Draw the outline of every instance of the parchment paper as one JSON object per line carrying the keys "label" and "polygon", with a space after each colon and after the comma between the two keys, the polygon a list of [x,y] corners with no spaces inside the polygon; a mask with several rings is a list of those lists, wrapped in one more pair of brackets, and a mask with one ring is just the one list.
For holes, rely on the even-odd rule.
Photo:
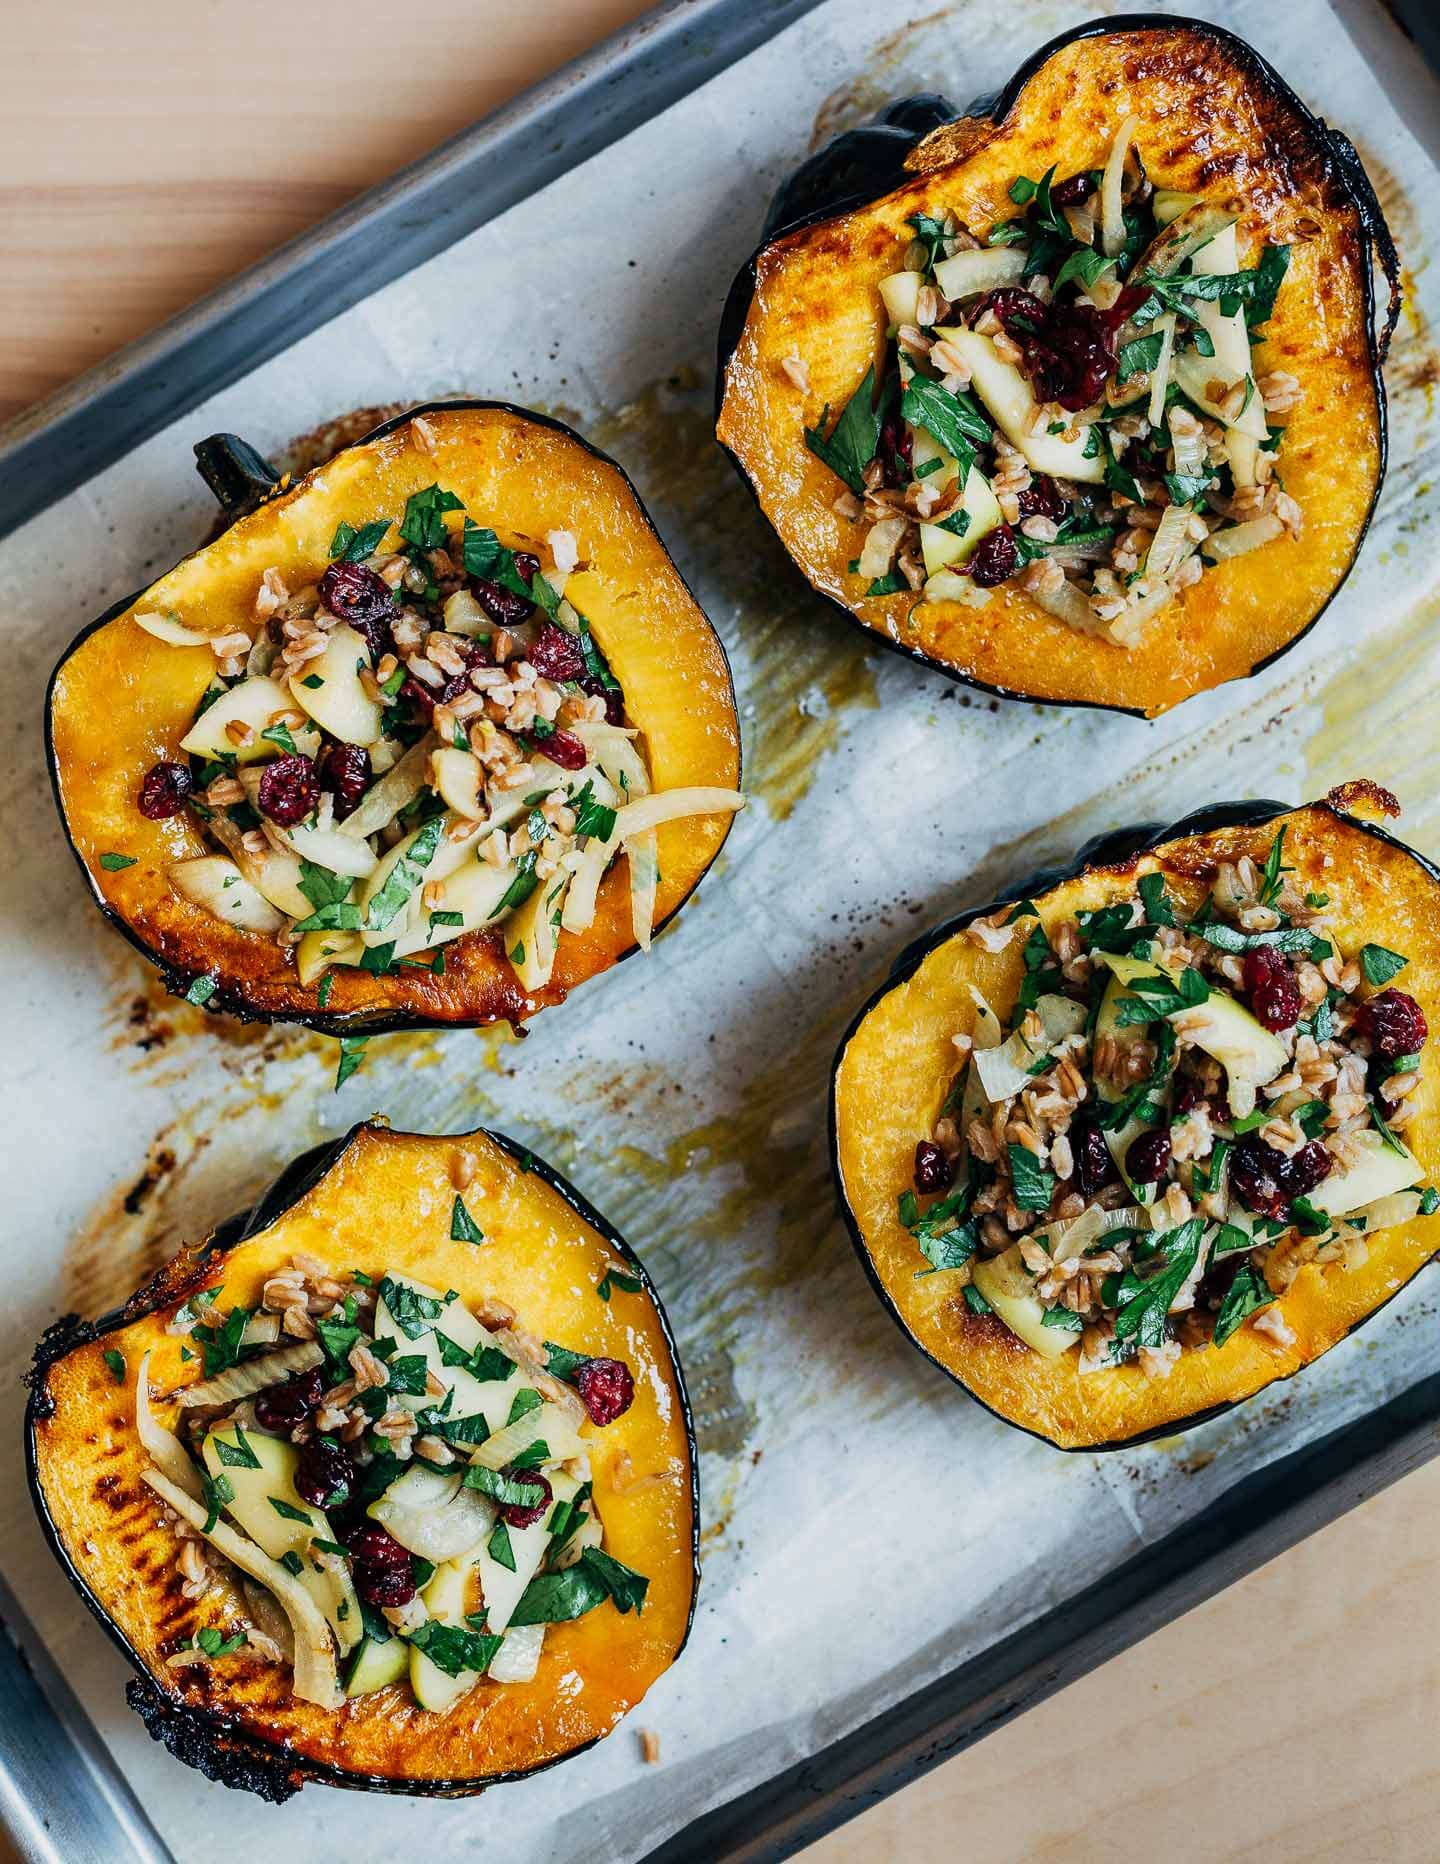
{"label": "parchment paper", "polygon": [[[876,1304],[835,1217],[823,1142],[828,1066],[839,1030],[904,940],[1104,827],[1243,792],[1305,798],[1361,773],[1391,785],[1411,807],[1401,832],[1440,855],[1432,530],[1437,500],[1429,256],[1440,230],[1433,167],[1323,0],[1189,6],[1245,31],[1307,98],[1359,142],[1406,253],[1412,296],[1389,367],[1394,456],[1378,519],[1356,573],[1320,627],[1266,677],[1196,699],[1159,724],[984,700],[874,653],[796,585],[708,432],[713,327],[729,279],[751,244],[771,185],[817,136],[917,87],[969,100],[1093,5],[834,1],[622,143],[281,355],[26,527],[0,562],[12,670],[1,692],[13,842],[3,896],[8,936],[6,1296],[0,1323],[8,1377],[0,1561],[178,1856],[239,1864],[262,1846],[309,1858],[634,1858],[698,1813],[809,1753],[1086,1584],[1263,1462],[1389,1396],[1431,1365],[1440,1329],[1428,1276],[1302,1379],[1172,1443],[1105,1458],[1063,1457],[994,1421],[908,1347]],[[23,1487],[19,1377],[42,1326],[70,1306],[97,1313],[170,1248],[244,1202],[293,1153],[375,1109],[424,1130],[495,1124],[552,1158],[631,1237],[657,1278],[677,1324],[696,1408],[705,1506],[705,1578],[692,1646],[623,1730],[586,1757],[475,1802],[413,1804],[312,1787],[280,1810],[237,1802],[156,1750],[122,1702],[125,1670],[45,1552]],[[331,1094],[335,1044],[302,1034],[238,1029],[171,1003],[94,910],[51,816],[38,729],[44,676],[79,625],[192,546],[210,521],[189,448],[205,432],[233,427],[267,450],[349,408],[462,388],[566,412],[628,466],[731,649],[744,717],[751,806],[699,896],[658,946],[540,1018],[523,1044],[467,1033],[381,1040],[343,1092]],[[662,1765],[641,1763],[639,1726],[660,1733]]]}

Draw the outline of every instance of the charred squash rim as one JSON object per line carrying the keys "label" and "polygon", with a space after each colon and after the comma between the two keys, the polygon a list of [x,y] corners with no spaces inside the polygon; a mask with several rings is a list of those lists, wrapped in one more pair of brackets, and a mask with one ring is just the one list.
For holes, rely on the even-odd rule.
{"label": "charred squash rim", "polygon": [[[370,1792],[421,1797],[462,1797],[543,1772],[593,1747],[613,1729],[528,1766],[471,1778],[428,1779],[353,1772],[271,1744],[222,1708],[198,1707],[177,1701],[158,1684],[67,1550],[46,1498],[39,1467],[37,1428],[56,1411],[47,1378],[59,1360],[183,1299],[204,1280],[217,1259],[274,1224],[317,1185],[363,1135],[379,1133],[400,1140],[424,1140],[431,1136],[396,1132],[374,1121],[359,1122],[342,1139],[311,1148],[290,1163],[251,1207],[221,1222],[204,1242],[169,1261],[121,1307],[91,1322],[71,1312],[48,1327],[37,1345],[26,1379],[25,1450],[28,1487],[43,1534],[68,1580],[137,1675],[126,1685],[126,1701],[141,1717],[151,1738],[210,1780],[279,1804],[311,1782]],[[700,1502],[694,1422],[673,1327],[645,1266],[616,1228],[551,1165],[506,1135],[485,1128],[437,1144],[482,1137],[554,1191],[641,1282],[668,1358],[688,1461],[687,1499],[690,1517],[688,1611],[670,1663],[681,1656],[693,1627],[700,1580]]]}
{"label": "charred squash rim", "polygon": [[[660,552],[666,567],[704,624],[723,680],[733,736],[732,785],[741,782],[741,740],[732,671],[725,645],[676,564],[628,473],[615,459],[560,420],[505,400],[461,398],[419,404],[391,417],[340,450],[340,454],[381,441],[421,416],[474,412],[497,414],[564,438],[617,478],[639,521]],[[229,987],[222,978],[205,1005],[243,1021],[292,1024],[330,1035],[377,1035],[412,1030],[478,1027],[508,1019],[517,1027],[540,1008],[563,999],[568,987],[557,983],[533,999],[515,978],[503,1010],[472,1016],[430,1016],[415,1010],[274,1010],[257,1007],[242,990]],[[72,657],[95,635],[127,612],[147,591],[141,588],[113,604],[75,636],[57,662],[47,683],[44,720],[46,755],[52,793],[65,839],[103,916],[160,973],[169,994],[182,997],[208,971],[170,963],[113,904],[77,845],[65,807],[61,761],[55,740],[56,689]],[[232,435],[216,435],[195,445],[198,467],[220,505],[223,521],[201,550],[228,527],[268,503],[289,498],[330,466],[330,461],[295,480],[288,474],[269,482],[270,469],[255,450]],[[724,848],[733,821],[727,818],[711,852],[681,897],[656,921],[656,934],[671,923],[692,896]],[[635,955],[632,943],[613,962]],[[578,984],[602,973],[592,972],[573,981]]]}
{"label": "charred squash rim", "polygon": [[[1364,254],[1377,256],[1388,284],[1389,302],[1377,336],[1374,280],[1369,263],[1360,266],[1377,452],[1374,488],[1343,573],[1315,612],[1289,639],[1231,678],[1254,677],[1308,636],[1345,585],[1373,520],[1388,466],[1388,413],[1382,370],[1402,306],[1400,260],[1383,211],[1354,143],[1311,110],[1270,63],[1237,34],[1211,22],[1179,15],[1134,13],[1093,20],[1055,36],[1028,58],[998,93],[982,95],[961,112],[941,96],[923,94],[901,100],[865,126],[841,133],[801,164],[774,194],[758,246],[733,280],[720,318],[714,410],[718,440],[769,526],[759,485],[720,431],[732,360],[746,328],[763,255],[780,239],[865,207],[915,178],[906,158],[936,129],[951,121],[987,119],[998,127],[1012,113],[1027,85],[1053,56],[1085,40],[1151,31],[1186,31],[1214,40],[1247,74],[1269,89],[1307,135],[1323,174],[1357,216]],[[816,598],[841,614],[867,641],[958,684],[994,697],[1150,718],[1210,687],[1196,687],[1158,709],[1091,698],[1042,695],[972,675],[867,623],[850,605],[816,587],[800,561],[785,552]]]}
{"label": "charred squash rim", "polygon": [[[904,1315],[878,1267],[865,1231],[847,1194],[840,1127],[842,1071],[851,1042],[878,1005],[915,976],[929,956],[977,920],[1025,898],[1040,900],[1050,891],[1087,873],[1127,874],[1139,858],[1175,842],[1237,828],[1261,827],[1308,810],[1327,813],[1333,820],[1413,862],[1440,893],[1440,867],[1377,823],[1353,814],[1344,804],[1386,794],[1362,782],[1346,785],[1316,803],[1297,806],[1266,798],[1206,805],[1169,824],[1153,821],[1102,833],[1084,843],[1070,864],[1040,869],[1002,891],[997,898],[954,915],[922,935],[899,953],[886,977],[858,1009],[839,1041],[832,1066],[828,1122],[830,1159],[840,1213],[864,1272],[885,1310],[908,1341],[990,1415],[1056,1449],[1077,1455],[1124,1449],[1175,1436],[1223,1414],[1261,1392],[1297,1376],[1381,1312],[1440,1252],[1440,1243],[1392,1289],[1312,1357],[1253,1385],[1240,1395],[1111,1439],[1061,1443],[1044,1429],[985,1400],[964,1377],[963,1335],[957,1343],[953,1364],[922,1339]],[[963,1327],[1024,1351],[995,1317],[966,1314]]]}

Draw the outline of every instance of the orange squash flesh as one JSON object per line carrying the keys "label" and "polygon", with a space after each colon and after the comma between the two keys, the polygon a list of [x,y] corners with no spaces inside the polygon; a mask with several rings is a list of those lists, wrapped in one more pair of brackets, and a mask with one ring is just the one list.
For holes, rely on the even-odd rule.
{"label": "orange squash flesh", "polygon": [[[959,931],[942,939],[876,997],[851,1030],[836,1066],[832,1109],[837,1179],[852,1235],[882,1296],[905,1331],[925,1353],[1000,1417],[1067,1449],[1108,1447],[1181,1428],[1300,1370],[1333,1346],[1405,1285],[1440,1246],[1440,1219],[1419,1219],[1368,1236],[1369,1259],[1357,1269],[1305,1267],[1277,1305],[1296,1340],[1283,1348],[1244,1326],[1221,1347],[1186,1349],[1168,1378],[1152,1379],[1132,1364],[1081,1375],[1076,1351],[1048,1360],[1023,1345],[995,1316],[972,1314],[949,1274],[925,1275],[915,1240],[897,1218],[897,1198],[910,1186],[916,1140],[929,1135],[955,1074],[951,1036],[974,1025],[973,984],[1006,1020],[1023,972],[1020,941],[989,955]],[[1440,1027],[1440,876],[1410,850],[1325,804],[1315,804],[1260,824],[1187,835],[1120,866],[1089,869],[1034,898],[1045,926],[1132,893],[1137,872],[1163,871],[1170,892],[1187,912],[1199,903],[1220,860],[1264,856],[1283,823],[1286,857],[1305,886],[1330,893],[1341,953],[1352,955],[1370,941],[1409,956],[1402,986],[1420,1002],[1432,1031]],[[1431,1070],[1417,1091],[1419,1114],[1404,1136],[1433,1182],[1440,1174],[1440,1093]]]}
{"label": "orange squash flesh", "polygon": [[[47,713],[53,778],[65,829],[103,908],[182,993],[199,974],[218,978],[213,1004],[247,1015],[347,1028],[523,1021],[633,949],[627,863],[619,861],[602,884],[595,922],[587,933],[561,935],[551,984],[527,994],[503,955],[498,932],[470,934],[447,945],[444,974],[408,964],[381,975],[346,967],[335,970],[325,1013],[272,938],[231,927],[171,892],[164,870],[170,863],[210,851],[187,812],[157,823],[142,817],[135,803],[143,773],[157,760],[174,757],[214,667],[210,649],[168,646],[138,627],[133,611],[172,608],[217,630],[249,624],[263,571],[276,567],[292,591],[319,579],[338,523],[401,516],[408,495],[438,481],[513,548],[541,547],[548,530],[569,530],[589,568],[575,577],[573,594],[625,694],[656,788],[739,784],[740,731],[724,648],[665,551],[622,469],[562,426],[501,404],[454,404],[424,411],[434,453],[417,439],[408,417],[342,453],[235,524],[81,638],[55,671]],[[729,831],[729,815],[698,817],[660,827],[657,923],[677,911],[698,884]],[[135,864],[111,873],[100,862],[105,853],[129,855]]]}
{"label": "orange squash flesh", "polygon": [[[971,117],[933,131],[908,158],[913,177],[878,200],[776,237],[754,259],[750,307],[724,370],[717,432],[750,483],[766,516],[810,584],[887,643],[963,680],[1015,696],[1160,714],[1192,694],[1253,672],[1299,639],[1344,581],[1369,521],[1384,467],[1384,412],[1373,323],[1369,229],[1318,123],[1239,41],[1193,22],[1156,25],[1062,40],[1024,82],[1000,121]],[[1132,113],[1140,120],[1136,142],[1155,186],[1197,194],[1237,212],[1242,264],[1253,264],[1263,243],[1289,244],[1292,263],[1255,360],[1256,375],[1283,369],[1298,379],[1305,397],[1289,420],[1279,462],[1285,488],[1302,506],[1304,532],[1209,569],[1149,626],[1139,647],[1123,649],[1075,631],[1043,611],[1016,582],[1000,587],[985,607],[918,601],[912,591],[861,601],[862,581],[848,572],[866,529],[832,509],[841,483],[807,447],[803,431],[843,407],[884,348],[886,320],[877,285],[901,266],[913,215],[950,213],[979,233],[1017,212],[1006,192],[1014,178],[1101,168],[1118,126]],[[809,386],[798,388],[783,363],[796,354],[805,362]]]}
{"label": "orange squash flesh", "polygon": [[[361,1126],[323,1177],[267,1228],[226,1251],[179,1257],[104,1330],[47,1365],[36,1376],[29,1421],[33,1487],[43,1523],[71,1577],[130,1657],[187,1723],[180,1750],[218,1755],[256,1756],[297,1784],[307,1777],[383,1789],[467,1791],[553,1763],[605,1736],[675,1659],[687,1637],[696,1583],[694,1466],[687,1405],[666,1321],[649,1286],[601,1301],[595,1288],[608,1268],[634,1277],[635,1259],[536,1165],[478,1132],[451,1140]],[[181,1598],[177,1538],[140,1474],[147,1464],[134,1425],[136,1368],[150,1350],[150,1385],[157,1398],[200,1376],[166,1327],[183,1301],[223,1283],[225,1304],[258,1305],[263,1282],[300,1250],[342,1270],[406,1273],[476,1304],[487,1294],[511,1303],[525,1329],[589,1355],[624,1358],[636,1381],[632,1409],[604,1428],[584,1427],[606,1550],[651,1581],[642,1613],[620,1614],[608,1601],[577,1621],[550,1626],[535,1680],[506,1686],[482,1681],[446,1713],[422,1711],[404,1684],[361,1696],[334,1713],[290,1697],[288,1669],[239,1653],[205,1668],[166,1669],[165,1658],[205,1624],[224,1629],[244,1606]],[[452,1241],[450,1161],[462,1146],[478,1163],[465,1199],[486,1232],[484,1245]],[[123,1354],[124,1376],[118,1383],[103,1354]],[[168,1425],[175,1408],[156,1402],[157,1415]]]}

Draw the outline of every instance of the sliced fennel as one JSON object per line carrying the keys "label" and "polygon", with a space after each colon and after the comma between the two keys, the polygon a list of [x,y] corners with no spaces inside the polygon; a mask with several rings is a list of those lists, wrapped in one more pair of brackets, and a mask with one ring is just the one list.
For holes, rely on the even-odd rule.
{"label": "sliced fennel", "polygon": [[224,922],[246,931],[274,934],[285,924],[285,917],[243,874],[237,864],[227,856],[211,854],[172,864],[167,870],[167,877],[173,890],[182,898],[202,908]]}
{"label": "sliced fennel", "polygon": [[542,1624],[509,1628],[487,1672],[491,1680],[504,1683],[525,1682],[532,1680],[537,1671],[548,1626]]}
{"label": "sliced fennel", "polygon": [[436,743],[432,734],[426,734],[397,760],[370,789],[357,807],[337,827],[340,833],[356,839],[366,839],[387,827],[397,814],[414,800],[425,783],[427,760]]}
{"label": "sliced fennel", "polygon": [[1112,143],[1102,174],[1100,191],[1102,251],[1108,256],[1117,256],[1124,246],[1126,234],[1122,208],[1122,193],[1125,161],[1139,124],[1138,118],[1130,115],[1121,124]]}
{"label": "sliced fennel", "polygon": [[972,1062],[988,1101],[992,1104],[1015,1096],[1032,1083],[1031,1069],[1038,1059],[1046,1055],[1051,1045],[1082,1031],[1087,1020],[1086,1007],[1058,994],[1046,993],[1038,999],[1035,1010],[1042,1023],[1042,1035],[1032,1044],[1018,1028],[1002,1045],[975,1050]]}
{"label": "sliced fennel", "polygon": [[153,1492],[239,1569],[267,1589],[275,1598],[290,1621],[294,1643],[293,1693],[299,1698],[333,1710],[343,1703],[336,1668],[335,1653],[329,1627],[317,1604],[298,1579],[251,1540],[221,1519],[207,1526],[208,1515],[205,1507],[157,1469],[146,1469],[140,1477]]}
{"label": "sliced fennel", "polygon": [[136,1415],[137,1433],[144,1449],[158,1469],[197,1503],[203,1498],[199,1474],[176,1434],[160,1423],[150,1403],[148,1378],[151,1354],[148,1350],[140,1360],[136,1377]]}
{"label": "sliced fennel", "polygon": [[367,1513],[388,1530],[392,1537],[411,1553],[436,1563],[468,1555],[494,1528],[496,1513],[494,1503],[474,1489],[463,1486],[463,1469],[437,1471],[416,1463],[395,1481],[370,1506]]}

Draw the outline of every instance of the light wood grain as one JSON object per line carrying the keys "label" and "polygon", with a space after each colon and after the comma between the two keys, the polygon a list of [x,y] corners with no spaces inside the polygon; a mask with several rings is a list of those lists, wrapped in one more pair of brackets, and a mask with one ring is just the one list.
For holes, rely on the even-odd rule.
{"label": "light wood grain", "polygon": [[[8,83],[0,125],[0,418],[33,401],[639,12],[636,0],[547,0],[530,8],[476,0],[435,0],[408,10],[355,0],[231,6],[212,0],[75,1],[59,8],[3,0]],[[1142,1854],[1173,1864],[1219,1860],[1426,1864],[1440,1857],[1440,1768],[1433,1745],[1440,1699],[1440,1590],[1435,1582],[1440,1466],[1430,1467],[814,1848],[809,1863],[962,1858],[971,1864],[1059,1858],[1077,1864]]]}
{"label": "light wood grain", "polygon": [[0,0],[6,72],[0,139],[0,421],[56,387],[644,11],[642,0],[544,0],[533,6],[441,0],[410,8],[344,0],[235,5],[210,0],[137,0],[115,6],[77,0],[57,8],[20,0]]}
{"label": "light wood grain", "polygon": [[1440,1855],[1440,1761],[1434,1744],[1440,1696],[1440,1589],[1436,1585],[1435,1524],[1440,1518],[1440,1464],[1432,1464],[805,1852],[806,1864],[861,1864],[889,1858],[960,1859],[975,1864],[1064,1859],[1066,1864],[1114,1864],[1118,1858],[1152,1857],[1162,1864],[1241,1860],[1280,1864],[1433,1864]]}

